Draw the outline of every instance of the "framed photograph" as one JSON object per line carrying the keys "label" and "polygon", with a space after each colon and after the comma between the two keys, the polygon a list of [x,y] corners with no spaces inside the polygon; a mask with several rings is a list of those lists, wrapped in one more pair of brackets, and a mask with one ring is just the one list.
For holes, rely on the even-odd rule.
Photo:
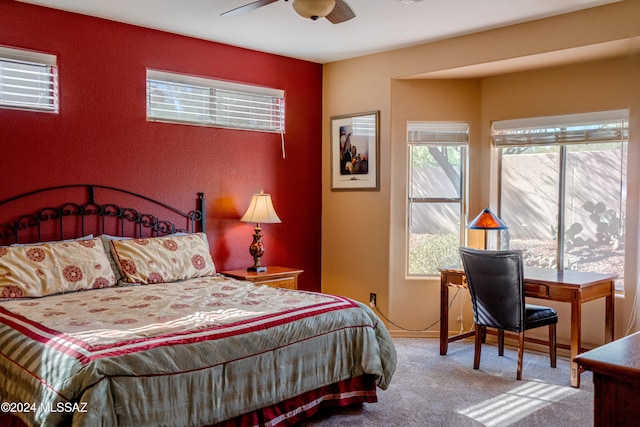
{"label": "framed photograph", "polygon": [[331,191],[352,190],[379,190],[379,111],[371,111],[362,113],[331,117]]}

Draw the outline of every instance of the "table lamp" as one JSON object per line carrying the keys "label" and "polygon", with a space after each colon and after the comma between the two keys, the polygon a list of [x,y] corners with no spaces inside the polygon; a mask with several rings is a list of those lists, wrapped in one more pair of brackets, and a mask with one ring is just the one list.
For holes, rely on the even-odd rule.
{"label": "table lamp", "polygon": [[504,222],[488,208],[484,208],[479,215],[467,224],[466,228],[473,229],[484,230],[484,244],[486,250],[488,245],[487,238],[487,230],[498,230],[509,229]]}
{"label": "table lamp", "polygon": [[258,272],[263,272],[268,269],[260,264],[260,259],[264,254],[265,250],[262,238],[260,223],[280,223],[281,221],[275,211],[270,194],[265,194],[261,189],[261,193],[253,195],[249,206],[246,212],[241,219],[242,222],[249,222],[256,223],[255,232],[253,235],[253,241],[249,249],[250,253],[254,259],[254,265],[248,268],[247,271]]}

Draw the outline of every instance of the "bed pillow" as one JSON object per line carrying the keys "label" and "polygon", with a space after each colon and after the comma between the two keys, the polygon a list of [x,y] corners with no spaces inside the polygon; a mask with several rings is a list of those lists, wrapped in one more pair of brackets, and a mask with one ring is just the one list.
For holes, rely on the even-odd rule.
{"label": "bed pillow", "polygon": [[108,235],[104,234],[100,236],[103,246],[111,267],[114,273],[117,284],[122,285],[122,276],[115,260],[111,252],[111,247],[110,242],[113,240],[127,240],[132,238],[127,237]]}
{"label": "bed pillow", "polygon": [[196,233],[194,234],[123,240],[110,240],[111,251],[124,282],[148,284],[170,282],[216,274],[215,266],[209,252],[209,245],[204,233]]}
{"label": "bed pillow", "polygon": [[[129,240],[134,238],[132,237],[110,235],[104,234],[100,236],[102,241],[103,245],[116,279],[117,285],[121,286],[128,284],[123,279],[118,266],[112,253],[110,244],[111,240]],[[170,236],[179,236],[188,235],[188,233],[181,232],[170,234]]]}
{"label": "bed pillow", "polygon": [[0,247],[0,298],[40,297],[47,295],[84,289],[110,287],[116,283],[114,272],[111,268],[100,238],[95,239],[48,243],[39,245]]}

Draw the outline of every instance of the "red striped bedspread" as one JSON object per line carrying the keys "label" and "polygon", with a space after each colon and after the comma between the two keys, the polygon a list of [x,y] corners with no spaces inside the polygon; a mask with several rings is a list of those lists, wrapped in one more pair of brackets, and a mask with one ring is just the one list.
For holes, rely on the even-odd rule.
{"label": "red striped bedspread", "polygon": [[396,359],[395,349],[383,324],[368,307],[343,297],[260,286],[223,277],[204,277],[180,282],[90,290],[40,298],[0,302],[0,395],[4,412],[13,412],[29,425],[48,425],[71,424],[81,426],[108,425],[210,425],[288,399],[329,384],[366,374],[375,375],[381,388],[386,388],[395,369]]}

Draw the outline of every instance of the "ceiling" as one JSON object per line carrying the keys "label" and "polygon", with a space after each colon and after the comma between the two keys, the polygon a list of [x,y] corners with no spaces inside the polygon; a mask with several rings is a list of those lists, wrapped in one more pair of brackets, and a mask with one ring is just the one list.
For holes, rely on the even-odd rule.
{"label": "ceiling", "polygon": [[297,16],[291,2],[282,0],[238,16],[219,16],[226,11],[250,3],[254,0],[71,0],[20,0],[25,2],[194,37],[320,63],[326,63],[408,46],[556,15],[615,2],[621,0],[346,0],[356,14],[356,18],[339,24],[333,24],[325,19],[314,21]]}

